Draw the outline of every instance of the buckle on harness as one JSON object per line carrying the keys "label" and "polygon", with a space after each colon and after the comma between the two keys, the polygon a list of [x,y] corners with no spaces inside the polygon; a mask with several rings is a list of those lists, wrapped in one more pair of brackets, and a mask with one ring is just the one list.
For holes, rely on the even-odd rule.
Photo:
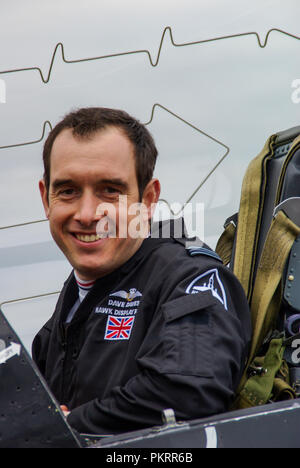
{"label": "buckle on harness", "polygon": [[237,228],[238,220],[238,213],[237,213],[233,215],[226,220],[224,224],[224,229],[225,229],[231,224],[235,227],[233,228]]}
{"label": "buckle on harness", "polygon": [[253,363],[252,365],[250,365],[247,371],[248,377],[261,376],[267,373],[268,371],[269,370],[263,367],[257,366],[256,367]]}
{"label": "buckle on harness", "polygon": [[300,212],[299,210],[300,206],[300,197],[292,197],[285,200],[275,207],[273,215],[274,219],[280,211],[283,211],[289,219],[293,222],[298,226],[300,226]]}

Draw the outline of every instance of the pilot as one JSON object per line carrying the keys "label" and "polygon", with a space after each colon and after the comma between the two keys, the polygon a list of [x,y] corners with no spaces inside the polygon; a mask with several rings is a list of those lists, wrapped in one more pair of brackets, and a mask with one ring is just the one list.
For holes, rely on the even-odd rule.
{"label": "pilot", "polygon": [[83,108],[70,113],[52,129],[45,143],[43,152],[44,176],[39,185],[42,200],[53,238],[73,268],[62,289],[53,315],[36,336],[32,348],[33,358],[63,410],[69,424],[81,433],[116,434],[162,424],[162,411],[172,407],[178,421],[207,417],[229,409],[245,363],[251,334],[249,309],[241,285],[210,248],[198,243],[193,249],[183,227],[180,232],[174,223],[169,222],[169,232],[166,236],[166,225],[152,223],[153,210],[160,196],[160,183],[153,175],[157,154],[155,143],[146,127],[123,111],[103,108]]}

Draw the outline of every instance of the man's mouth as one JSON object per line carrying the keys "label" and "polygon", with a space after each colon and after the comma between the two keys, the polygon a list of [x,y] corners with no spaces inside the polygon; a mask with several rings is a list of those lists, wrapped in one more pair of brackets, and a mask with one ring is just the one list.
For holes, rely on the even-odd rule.
{"label": "man's mouth", "polygon": [[78,240],[82,242],[89,243],[97,241],[101,239],[101,237],[96,234],[89,235],[85,234],[74,234],[74,235]]}

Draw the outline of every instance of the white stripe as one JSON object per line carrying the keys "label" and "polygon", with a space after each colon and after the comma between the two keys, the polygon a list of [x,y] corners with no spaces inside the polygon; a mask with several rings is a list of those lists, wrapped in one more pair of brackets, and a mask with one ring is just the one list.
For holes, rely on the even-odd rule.
{"label": "white stripe", "polygon": [[216,430],[214,426],[210,427],[205,428],[205,431],[207,439],[207,443],[206,448],[209,449],[216,449],[217,447],[217,434]]}

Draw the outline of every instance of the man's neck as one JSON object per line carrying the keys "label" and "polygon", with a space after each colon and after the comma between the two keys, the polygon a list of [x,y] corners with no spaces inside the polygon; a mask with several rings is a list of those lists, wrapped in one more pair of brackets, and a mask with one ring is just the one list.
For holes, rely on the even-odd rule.
{"label": "man's neck", "polygon": [[83,283],[88,283],[95,282],[97,278],[87,277],[83,275],[76,270],[74,270],[74,275],[77,281]]}

